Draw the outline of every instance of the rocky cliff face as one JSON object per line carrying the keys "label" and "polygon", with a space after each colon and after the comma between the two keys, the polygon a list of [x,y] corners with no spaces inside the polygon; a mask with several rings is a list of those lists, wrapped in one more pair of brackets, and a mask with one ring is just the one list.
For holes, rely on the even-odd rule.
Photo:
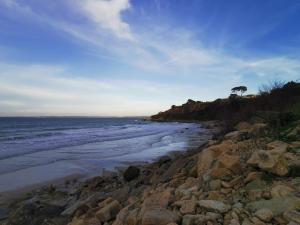
{"label": "rocky cliff face", "polygon": [[189,100],[184,104],[180,106],[173,106],[168,110],[152,116],[152,120],[164,121],[167,120],[198,120],[202,121],[209,120],[218,120],[227,121],[231,124],[235,124],[240,121],[247,120],[261,111],[268,111],[285,112],[298,107],[297,113],[300,113],[299,107],[300,97],[300,83],[290,82],[279,88],[275,88],[267,93],[261,93],[258,95],[252,95],[243,97],[237,96],[231,97],[224,99],[220,99],[210,102],[202,102]]}

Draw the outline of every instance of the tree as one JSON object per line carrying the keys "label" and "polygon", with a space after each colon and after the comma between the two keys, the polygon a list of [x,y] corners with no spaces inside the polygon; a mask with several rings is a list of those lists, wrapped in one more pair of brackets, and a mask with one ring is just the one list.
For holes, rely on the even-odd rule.
{"label": "tree", "polygon": [[235,87],[231,89],[232,93],[241,92],[241,97],[243,94],[243,93],[247,91],[247,87],[245,86],[238,86],[236,87]]}

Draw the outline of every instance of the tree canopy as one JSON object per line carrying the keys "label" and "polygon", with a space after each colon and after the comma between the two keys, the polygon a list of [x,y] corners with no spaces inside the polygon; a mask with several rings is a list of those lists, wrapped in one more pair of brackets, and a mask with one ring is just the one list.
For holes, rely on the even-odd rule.
{"label": "tree canopy", "polygon": [[247,91],[247,87],[245,86],[238,86],[236,87],[235,87],[231,89],[232,93],[235,93],[240,92],[242,97],[243,93]]}

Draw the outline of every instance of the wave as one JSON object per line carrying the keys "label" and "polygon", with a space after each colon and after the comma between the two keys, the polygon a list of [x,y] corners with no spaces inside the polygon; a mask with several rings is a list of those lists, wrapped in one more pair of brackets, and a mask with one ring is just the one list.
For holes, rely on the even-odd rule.
{"label": "wave", "polygon": [[153,123],[145,123],[143,124],[131,124],[119,126],[111,126],[99,128],[60,129],[62,130],[59,132],[49,132],[41,131],[37,133],[33,133],[18,137],[17,135],[0,139],[0,160],[21,155],[30,154],[36,152],[49,151],[61,148],[79,146],[91,143],[98,143],[122,140],[126,140],[154,135],[156,135],[161,138],[168,135],[173,134],[173,135],[183,129],[189,127],[191,128],[196,125],[189,124],[167,123],[163,124]]}

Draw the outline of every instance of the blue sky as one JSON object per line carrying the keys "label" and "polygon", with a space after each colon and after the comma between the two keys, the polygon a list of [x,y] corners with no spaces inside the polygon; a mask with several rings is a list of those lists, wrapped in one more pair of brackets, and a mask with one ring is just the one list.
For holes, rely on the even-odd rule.
{"label": "blue sky", "polygon": [[169,108],[172,104],[182,104],[189,98],[205,101],[228,96],[232,87],[238,85],[247,85],[250,93],[256,93],[259,85],[275,80],[296,80],[300,78],[300,0],[294,0],[120,0],[55,0],[49,1],[27,0],[0,0],[0,115],[75,115],[98,116],[123,116],[150,115]]}

